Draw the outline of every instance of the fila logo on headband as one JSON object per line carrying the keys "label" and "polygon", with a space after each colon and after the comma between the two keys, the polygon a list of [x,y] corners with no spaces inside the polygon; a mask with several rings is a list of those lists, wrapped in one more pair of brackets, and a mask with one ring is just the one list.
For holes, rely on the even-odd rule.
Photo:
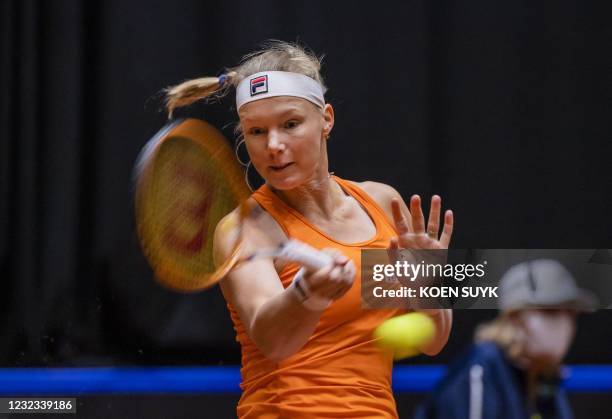
{"label": "fila logo on headband", "polygon": [[257,77],[250,80],[250,96],[254,96],[260,94],[268,92],[268,75],[263,75],[258,77]]}

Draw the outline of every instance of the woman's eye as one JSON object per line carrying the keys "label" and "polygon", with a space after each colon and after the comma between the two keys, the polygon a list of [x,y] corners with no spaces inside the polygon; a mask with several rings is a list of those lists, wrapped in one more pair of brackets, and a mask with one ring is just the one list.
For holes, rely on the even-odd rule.
{"label": "woman's eye", "polygon": [[249,130],[249,134],[252,135],[259,135],[263,133],[263,130],[259,128],[253,128]]}
{"label": "woman's eye", "polygon": [[285,127],[289,129],[297,127],[299,125],[299,121],[294,120],[290,120],[285,123]]}

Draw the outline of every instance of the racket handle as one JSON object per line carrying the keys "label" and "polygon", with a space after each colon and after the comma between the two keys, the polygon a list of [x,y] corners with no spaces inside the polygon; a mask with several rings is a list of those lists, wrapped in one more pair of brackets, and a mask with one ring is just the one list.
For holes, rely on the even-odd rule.
{"label": "racket handle", "polygon": [[278,250],[276,257],[288,261],[296,262],[310,270],[318,270],[330,264],[333,260],[331,256],[306,244],[296,240],[287,240]]}

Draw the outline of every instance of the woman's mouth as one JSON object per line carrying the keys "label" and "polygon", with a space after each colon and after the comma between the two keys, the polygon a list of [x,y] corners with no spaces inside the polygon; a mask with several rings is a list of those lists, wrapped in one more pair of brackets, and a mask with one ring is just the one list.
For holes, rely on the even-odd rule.
{"label": "woman's mouth", "polygon": [[286,163],[281,165],[278,165],[270,166],[270,169],[275,172],[279,172],[283,170],[294,163],[291,162],[290,163]]}

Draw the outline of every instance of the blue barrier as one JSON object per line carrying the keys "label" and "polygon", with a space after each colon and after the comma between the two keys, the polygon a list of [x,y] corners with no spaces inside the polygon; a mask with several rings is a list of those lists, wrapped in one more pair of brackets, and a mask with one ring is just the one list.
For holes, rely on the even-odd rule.
{"label": "blue barrier", "polygon": [[[99,394],[167,393],[239,393],[240,372],[238,366],[208,367],[118,367],[74,368],[8,368],[0,369],[0,395],[74,395]],[[564,385],[567,390],[573,392],[612,392],[612,365],[577,365],[566,367]],[[399,365],[394,368],[393,379],[393,387],[395,392],[426,392],[431,390],[444,374],[445,367],[437,365],[431,366],[413,366]]]}

